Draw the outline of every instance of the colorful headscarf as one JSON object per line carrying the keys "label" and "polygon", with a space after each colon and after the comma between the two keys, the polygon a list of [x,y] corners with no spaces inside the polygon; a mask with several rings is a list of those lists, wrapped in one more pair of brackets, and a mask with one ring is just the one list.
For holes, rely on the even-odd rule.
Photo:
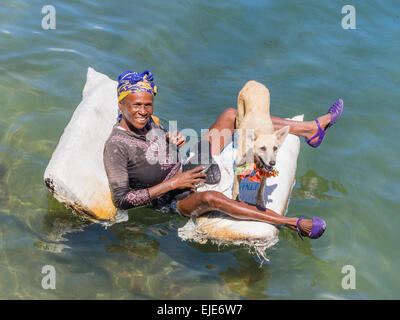
{"label": "colorful headscarf", "polygon": [[130,71],[127,71],[121,74],[118,79],[118,88],[117,86],[118,101],[120,101],[130,94],[141,91],[146,91],[150,93],[154,96],[157,94],[157,88],[153,81],[153,74],[149,70],[145,70],[141,73],[134,72]]}

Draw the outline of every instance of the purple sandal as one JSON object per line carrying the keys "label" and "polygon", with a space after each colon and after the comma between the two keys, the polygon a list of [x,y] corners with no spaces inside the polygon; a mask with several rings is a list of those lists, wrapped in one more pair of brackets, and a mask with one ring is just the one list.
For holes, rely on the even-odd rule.
{"label": "purple sandal", "polygon": [[[326,228],[326,222],[322,219],[317,217],[313,217],[312,222],[313,220],[312,229],[310,234],[308,237],[312,239],[316,239],[320,237],[324,232]],[[299,226],[299,222],[305,218],[299,218],[296,225],[297,225],[297,230],[298,234],[302,240],[303,240]]]}
{"label": "purple sandal", "polygon": [[[340,117],[343,111],[343,100],[339,99],[332,105],[328,111],[331,115],[331,120],[329,124],[327,126],[325,130],[322,129],[317,119],[314,120],[316,121],[318,128],[318,132],[312,137],[308,139],[306,139],[307,144],[311,145],[310,146],[315,148],[319,146],[322,142],[324,138],[326,132]],[[314,139],[317,138],[318,136],[318,140],[315,142],[310,142]]]}

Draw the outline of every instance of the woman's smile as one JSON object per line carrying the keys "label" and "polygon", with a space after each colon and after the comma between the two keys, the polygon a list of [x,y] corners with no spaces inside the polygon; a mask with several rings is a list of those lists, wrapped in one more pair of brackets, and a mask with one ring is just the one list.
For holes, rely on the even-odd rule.
{"label": "woman's smile", "polygon": [[138,116],[134,118],[136,119],[135,120],[142,123],[146,123],[149,118],[148,116]]}
{"label": "woman's smile", "polygon": [[140,130],[144,128],[153,113],[153,95],[147,92],[143,91],[142,92],[138,92],[128,95],[124,100],[119,103],[121,112],[123,114],[123,118],[121,124],[124,128],[125,124],[127,127],[132,126],[136,129]]}

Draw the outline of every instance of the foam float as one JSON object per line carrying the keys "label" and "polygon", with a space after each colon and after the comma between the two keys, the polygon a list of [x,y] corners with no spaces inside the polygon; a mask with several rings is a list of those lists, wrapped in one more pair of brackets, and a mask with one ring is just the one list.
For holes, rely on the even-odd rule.
{"label": "foam float", "polygon": [[87,74],[87,79],[82,94],[82,100],[74,112],[61,137],[44,173],[44,180],[47,187],[57,200],[73,210],[99,220],[114,220],[117,214],[117,210],[113,204],[103,161],[103,154],[104,144],[110,134],[117,117],[116,112],[118,103],[116,94],[117,82],[89,67]]}
{"label": "foam float", "polygon": [[[117,82],[91,68],[88,68],[87,79],[82,94],[82,99],[65,129],[44,173],[44,180],[48,189],[57,200],[74,210],[96,220],[116,222],[127,219],[126,211],[118,211],[113,204],[103,161],[103,151],[104,145],[116,121],[117,98],[116,94]],[[204,243],[209,240],[221,244],[248,245],[261,251],[275,244],[278,240],[279,229],[268,223],[233,219],[221,213],[214,212],[197,218],[193,218],[177,231],[182,240]],[[279,172],[278,177],[268,178],[265,197],[268,208],[282,215],[286,212],[291,192],[295,182],[295,176],[300,145],[300,141],[297,136],[289,134],[279,149],[276,168]],[[236,151],[231,142],[215,160],[220,166],[222,178],[220,183],[216,185],[204,185],[199,191],[213,190],[221,192],[231,199]],[[256,182],[249,182],[248,178],[241,181],[239,199],[254,204],[257,186]],[[304,116],[300,115],[292,119],[302,121]]]}

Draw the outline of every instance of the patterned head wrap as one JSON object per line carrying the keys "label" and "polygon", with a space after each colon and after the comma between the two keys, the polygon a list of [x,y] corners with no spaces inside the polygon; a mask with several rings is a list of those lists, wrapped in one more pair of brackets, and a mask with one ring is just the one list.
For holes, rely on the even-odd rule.
{"label": "patterned head wrap", "polygon": [[157,94],[157,88],[153,81],[153,74],[149,70],[145,70],[141,73],[134,72],[130,71],[127,71],[121,74],[118,79],[118,88],[117,86],[118,101],[120,101],[130,94],[141,91],[146,91],[150,93],[154,96]]}

